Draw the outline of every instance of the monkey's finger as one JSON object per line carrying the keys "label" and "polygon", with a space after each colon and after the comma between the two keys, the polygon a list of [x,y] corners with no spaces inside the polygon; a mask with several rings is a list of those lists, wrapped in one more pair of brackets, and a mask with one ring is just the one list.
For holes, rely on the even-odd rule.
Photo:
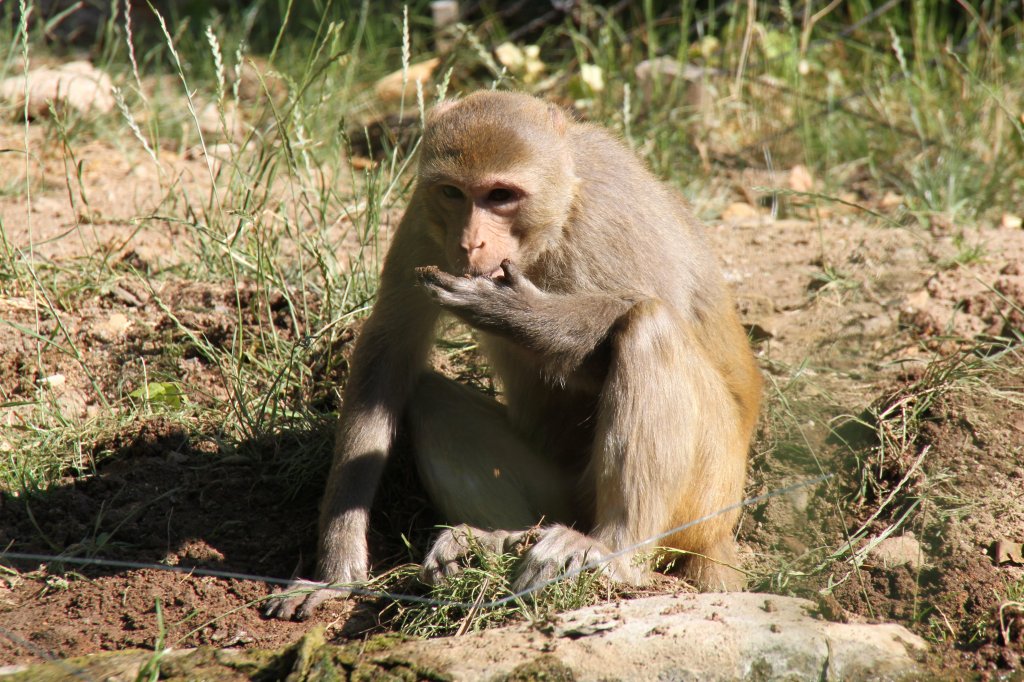
{"label": "monkey's finger", "polygon": [[510,259],[504,259],[500,265],[505,280],[514,288],[522,286],[526,279],[519,268]]}
{"label": "monkey's finger", "polygon": [[423,280],[420,285],[435,302],[443,304],[450,304],[455,302],[453,296],[455,287],[453,283],[429,280]]}
{"label": "monkey's finger", "polygon": [[501,264],[501,268],[503,272],[504,278],[512,288],[517,290],[521,293],[538,294],[542,291],[535,286],[517,265],[508,259],[504,259]]}
{"label": "monkey's finger", "polygon": [[436,303],[445,307],[452,307],[464,303],[463,298],[460,294],[455,283],[446,286],[445,283],[429,281],[423,281],[422,286],[430,298]]}
{"label": "monkey's finger", "polygon": [[451,289],[458,278],[442,271],[435,266],[415,267],[415,273],[420,283],[427,286],[432,285]]}
{"label": "monkey's finger", "polygon": [[437,281],[440,277],[440,273],[439,269],[433,266],[429,266],[425,267],[418,267],[414,269],[414,271],[416,278],[420,284],[426,284]]}

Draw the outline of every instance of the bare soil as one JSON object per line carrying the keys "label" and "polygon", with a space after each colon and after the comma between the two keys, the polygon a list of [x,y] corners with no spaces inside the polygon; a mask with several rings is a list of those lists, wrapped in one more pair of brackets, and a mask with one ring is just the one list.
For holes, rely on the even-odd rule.
{"label": "bare soil", "polygon": [[[836,441],[844,422],[920,387],[927,364],[1020,330],[1024,305],[1024,232],[982,225],[878,226],[833,207],[790,208],[786,218],[753,217],[737,222],[710,221],[708,230],[756,343],[767,378],[769,404],[751,463],[751,496],[825,472],[836,475],[830,481],[760,503],[745,512],[738,536],[752,571],[789,564],[794,574],[776,570],[757,587],[819,598],[823,617],[900,621],[931,642],[944,665],[981,672],[1024,669],[1024,608],[1012,604],[1024,579],[1021,565],[995,564],[988,550],[996,539],[1024,542],[1024,406],[1021,357],[1010,352],[972,382],[938,394],[902,452],[882,457],[870,435]],[[304,332],[305,319],[292,322],[252,289],[176,275],[175,268],[188,258],[185,233],[174,222],[134,221],[167,199],[143,159],[103,142],[89,142],[81,153],[90,214],[69,198],[65,165],[47,157],[33,185],[32,208],[23,193],[0,195],[0,217],[13,244],[57,264],[102,256],[115,265],[110,281],[55,302],[59,321],[28,291],[1,288],[0,385],[5,403],[34,399],[40,381],[59,374],[49,394],[71,423],[85,423],[104,412],[95,402],[94,382],[105,395],[126,396],[147,376],[170,377],[189,387],[189,399],[227,410],[232,386],[195,348],[182,326],[214,345],[228,343],[238,325],[272,324],[287,339]],[[55,485],[27,494],[0,489],[0,546],[9,551],[125,560],[286,578],[310,567],[321,476],[313,474],[299,487],[287,483],[288,454],[330,442],[330,427],[227,444],[218,423],[181,423],[156,412],[109,425]],[[257,604],[273,589],[259,580],[204,577],[145,568],[84,567],[69,563],[16,561],[0,574],[0,665],[134,647],[153,648],[162,636],[168,646],[274,647],[297,640],[311,625],[264,619]],[[377,572],[410,560],[399,538],[408,536],[415,552],[423,552],[436,519],[400,461],[389,473],[375,514],[371,542]],[[864,523],[873,538],[885,533],[916,502],[918,513],[894,535],[914,535],[925,555],[919,567],[841,560],[809,579],[796,576]],[[337,640],[374,630],[379,604],[341,600],[325,605],[313,619]],[[167,160],[186,186],[201,192],[206,164],[181,157]],[[31,427],[17,407],[0,412],[0,449],[11,449],[4,431]],[[80,359],[42,345],[23,330],[74,340]],[[986,249],[980,258],[957,264],[961,231]],[[21,127],[0,126],[0,148],[23,146]],[[14,155],[0,155],[0,174],[15,178],[24,168]],[[127,267],[158,274],[152,290],[127,274]],[[862,202],[882,211],[882,199],[868,195]],[[33,128],[34,146],[53,147]],[[893,489],[897,500],[872,516]],[[831,581],[839,583],[826,598],[817,593]],[[343,364],[329,378],[343,380]]]}

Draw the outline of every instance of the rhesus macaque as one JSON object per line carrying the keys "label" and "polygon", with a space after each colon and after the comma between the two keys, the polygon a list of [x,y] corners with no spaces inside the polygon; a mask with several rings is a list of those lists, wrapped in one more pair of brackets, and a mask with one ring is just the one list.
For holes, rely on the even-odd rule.
{"label": "rhesus macaque", "polygon": [[[742,500],[749,442],[759,409],[761,379],[726,286],[702,236],[702,227],[677,194],[656,180],[624,144],[599,126],[575,122],[561,109],[530,96],[506,92],[482,92],[434,107],[427,120],[414,193],[385,260],[377,303],[357,342],[321,512],[317,579],[333,583],[358,582],[368,577],[367,526],[375,489],[400,427],[409,428],[419,473],[432,500],[455,527],[442,533],[424,563],[424,578],[433,582],[457,569],[470,535],[486,547],[507,548],[540,520],[546,524],[521,560],[516,587],[530,586]],[[502,388],[504,404],[425,369],[440,312],[452,312],[475,329]],[[658,541],[687,552],[683,571],[702,589],[740,588],[732,532],[740,511],[732,510]],[[320,590],[272,601],[268,615],[306,619],[321,601],[344,593]],[[605,564],[606,576],[635,583],[647,572],[628,555]]]}

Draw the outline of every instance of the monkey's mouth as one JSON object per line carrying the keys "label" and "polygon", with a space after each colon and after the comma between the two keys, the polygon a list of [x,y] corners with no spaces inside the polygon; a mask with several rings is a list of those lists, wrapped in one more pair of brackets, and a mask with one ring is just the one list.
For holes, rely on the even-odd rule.
{"label": "monkey's mouth", "polygon": [[489,271],[484,268],[474,267],[470,267],[465,270],[462,276],[468,278],[472,278],[483,277],[496,280],[504,278],[504,270],[499,266]]}

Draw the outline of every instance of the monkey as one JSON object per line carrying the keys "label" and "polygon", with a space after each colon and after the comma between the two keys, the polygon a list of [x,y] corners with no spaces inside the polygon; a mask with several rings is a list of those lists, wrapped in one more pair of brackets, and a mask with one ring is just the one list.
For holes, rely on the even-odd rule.
{"label": "monkey", "polygon": [[[413,193],[385,258],[376,303],[355,345],[319,521],[317,579],[344,585],[363,581],[368,575],[367,526],[375,489],[400,429],[408,429],[419,475],[431,500],[452,526],[440,534],[423,563],[423,579],[436,583],[457,570],[470,540],[495,549],[508,548],[543,519],[534,543],[521,558],[515,587],[538,585],[563,571],[607,558],[603,571],[612,580],[638,584],[649,570],[642,560],[656,535],[737,504],[742,499],[749,445],[758,415],[762,379],[729,292],[697,220],[684,200],[653,175],[625,143],[601,126],[578,121],[560,107],[524,93],[488,91],[436,104],[426,117]],[[733,535],[740,511],[737,507],[661,539],[660,544],[683,551],[683,574],[703,590],[743,588]],[[473,328],[502,392],[502,401],[437,374],[427,367],[440,313],[450,312]],[[281,592],[267,607],[269,617],[305,619],[326,599],[345,592],[309,589]]]}

